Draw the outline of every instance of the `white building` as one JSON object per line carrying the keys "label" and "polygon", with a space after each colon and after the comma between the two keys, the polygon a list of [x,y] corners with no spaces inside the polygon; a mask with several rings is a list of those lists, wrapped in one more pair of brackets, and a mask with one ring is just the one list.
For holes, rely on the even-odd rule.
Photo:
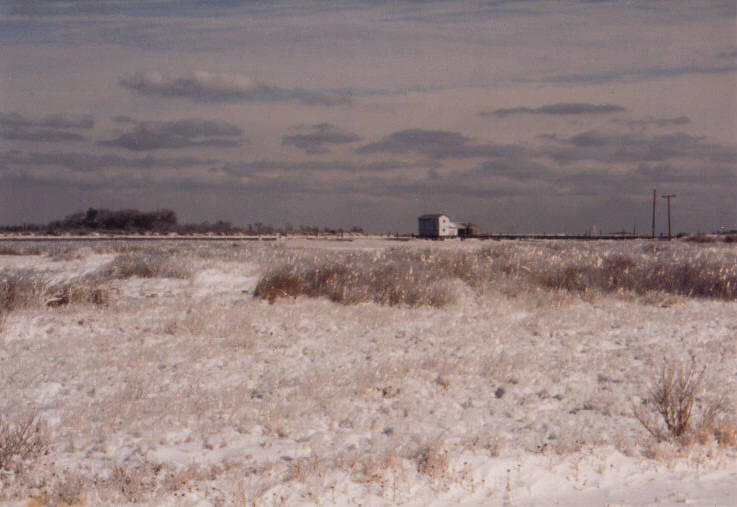
{"label": "white building", "polygon": [[451,221],[447,215],[443,214],[427,214],[419,217],[419,236],[426,238],[436,238],[457,237],[458,233],[459,225]]}

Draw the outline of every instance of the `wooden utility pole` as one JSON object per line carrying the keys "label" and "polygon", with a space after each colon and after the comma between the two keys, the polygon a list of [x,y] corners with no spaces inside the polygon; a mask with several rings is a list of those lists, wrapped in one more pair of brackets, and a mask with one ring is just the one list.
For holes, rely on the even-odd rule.
{"label": "wooden utility pole", "polygon": [[662,198],[667,199],[667,204],[668,226],[668,237],[669,241],[672,237],[671,222],[671,198],[673,198],[678,197],[674,194],[667,194],[662,196]]}
{"label": "wooden utility pole", "polygon": [[652,239],[656,239],[656,200],[657,196],[656,193],[656,189],[653,189],[653,198],[652,219]]}

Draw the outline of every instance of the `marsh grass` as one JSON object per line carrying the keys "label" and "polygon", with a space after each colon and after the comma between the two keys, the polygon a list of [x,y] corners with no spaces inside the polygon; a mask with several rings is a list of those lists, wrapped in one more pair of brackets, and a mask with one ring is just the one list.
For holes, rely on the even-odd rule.
{"label": "marsh grass", "polygon": [[11,271],[7,271],[0,272],[0,312],[8,312],[29,306],[40,302],[47,293],[48,289],[47,283],[42,279],[38,273],[29,270]]}
{"label": "marsh grass", "polygon": [[332,301],[345,304],[355,304],[363,302],[374,302],[391,306],[404,305],[412,307],[425,305],[434,306],[442,306],[452,301],[452,295],[446,286],[447,279],[442,271],[418,262],[410,256],[393,253],[384,258],[372,258],[357,256],[345,259],[343,263],[335,262],[313,265],[285,265],[261,278],[254,291],[254,296],[273,302],[279,298],[303,296],[316,298],[325,297]]}
{"label": "marsh grass", "polygon": [[677,255],[677,251],[655,248],[638,255],[615,253],[604,255],[575,247],[567,251],[553,244],[546,246],[514,251],[507,247],[489,248],[468,252],[389,250],[385,252],[346,255],[321,263],[316,259],[287,261],[261,278],[253,295],[271,302],[283,297],[324,297],[344,305],[371,301],[382,304],[416,306],[442,306],[454,300],[450,282],[460,280],[478,292],[491,288],[510,289],[510,283],[517,289],[532,292],[542,289],[580,294],[626,293],[644,295],[655,292],[680,296],[719,299],[729,301],[737,299],[737,265],[702,252],[691,256]]}
{"label": "marsh grass", "polygon": [[117,256],[99,271],[98,276],[102,278],[113,279],[125,279],[134,277],[145,278],[168,278],[183,279],[191,276],[191,272],[184,264],[173,259],[167,252],[158,250],[143,250],[138,252],[124,253]]}
{"label": "marsh grass", "polygon": [[37,306],[57,307],[72,304],[85,304],[104,305],[110,301],[109,292],[100,284],[94,280],[86,278],[78,279],[52,284],[39,273],[29,270],[20,271],[7,271],[0,273],[0,315],[4,315],[12,311]]}
{"label": "marsh grass", "polygon": [[538,279],[541,286],[559,290],[582,293],[598,291],[607,293],[621,291],[628,291],[640,294],[655,291],[684,296],[730,300],[737,299],[737,269],[701,261],[669,263],[661,262],[639,263],[630,258],[618,256],[603,259],[602,265],[590,264],[570,264],[559,268],[550,273],[540,273]]}

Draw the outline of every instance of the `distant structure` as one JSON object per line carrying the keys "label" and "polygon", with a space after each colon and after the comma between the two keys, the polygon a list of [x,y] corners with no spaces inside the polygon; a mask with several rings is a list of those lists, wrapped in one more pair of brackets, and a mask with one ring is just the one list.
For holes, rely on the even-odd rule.
{"label": "distant structure", "polygon": [[439,239],[457,237],[468,237],[478,235],[478,227],[470,223],[459,223],[453,222],[446,214],[426,214],[418,217],[418,236],[422,238]]}
{"label": "distant structure", "polygon": [[426,238],[435,238],[454,237],[458,235],[458,228],[457,224],[453,223],[447,215],[443,214],[426,214],[419,217],[418,221],[419,231],[419,237]]}

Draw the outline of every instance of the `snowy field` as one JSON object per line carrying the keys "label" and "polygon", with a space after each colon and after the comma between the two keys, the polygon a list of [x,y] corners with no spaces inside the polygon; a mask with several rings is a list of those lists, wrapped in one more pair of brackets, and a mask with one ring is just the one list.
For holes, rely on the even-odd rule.
{"label": "snowy field", "polygon": [[[283,239],[275,242],[2,242],[0,256],[0,502],[9,504],[306,505],[737,505],[737,243],[690,244],[681,242],[425,241]],[[654,396],[670,374],[678,378],[692,367],[696,381],[689,425],[678,437],[666,427]]]}

